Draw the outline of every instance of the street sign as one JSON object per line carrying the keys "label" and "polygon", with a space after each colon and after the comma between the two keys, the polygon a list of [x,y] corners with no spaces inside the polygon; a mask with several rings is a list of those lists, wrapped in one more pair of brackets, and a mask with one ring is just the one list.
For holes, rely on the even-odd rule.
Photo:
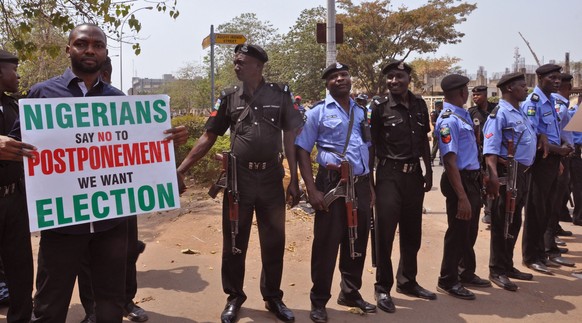
{"label": "street sign", "polygon": [[235,44],[233,45],[240,44],[244,44],[246,41],[246,37],[242,34],[226,34],[219,33],[215,34],[215,43],[218,44]]}
{"label": "street sign", "polygon": [[210,35],[206,37],[203,40],[202,45],[203,49],[204,49],[210,46],[211,44],[211,37]]}

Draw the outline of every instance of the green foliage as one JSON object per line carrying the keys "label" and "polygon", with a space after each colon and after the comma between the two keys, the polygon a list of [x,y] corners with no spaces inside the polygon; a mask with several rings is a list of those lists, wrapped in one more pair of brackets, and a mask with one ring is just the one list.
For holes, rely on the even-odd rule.
{"label": "green foliage", "polygon": [[[161,13],[167,13],[172,19],[176,19],[180,14],[176,9],[177,0],[151,0],[147,1],[133,0],[118,1],[106,0],[74,0],[62,1],[52,0],[46,1],[24,0],[2,0],[0,6],[0,44],[8,44],[17,51],[19,57],[25,61],[31,59],[35,56],[49,55],[51,57],[57,57],[60,53],[35,41],[32,36],[35,27],[39,24],[52,26],[61,33],[67,33],[80,23],[87,22],[97,24],[109,35],[115,35],[117,39],[121,39],[123,24],[127,21],[130,31],[123,34],[138,34],[141,28],[139,20],[133,15],[135,11],[151,7]],[[139,43],[134,43],[133,48],[136,55],[141,51]]]}
{"label": "green foliage", "polygon": [[[217,154],[229,149],[230,145],[230,136],[220,136],[205,157],[201,159],[188,171],[188,175],[194,178],[197,183],[206,184],[210,183],[216,180],[220,173],[221,169],[221,164],[213,157]],[[190,115],[186,116],[181,116],[172,119],[172,126],[185,125],[188,129],[190,137],[187,143],[175,149],[177,167],[182,161],[183,161],[195,144],[197,139],[204,133],[204,126],[206,121],[206,117],[193,116]]]}

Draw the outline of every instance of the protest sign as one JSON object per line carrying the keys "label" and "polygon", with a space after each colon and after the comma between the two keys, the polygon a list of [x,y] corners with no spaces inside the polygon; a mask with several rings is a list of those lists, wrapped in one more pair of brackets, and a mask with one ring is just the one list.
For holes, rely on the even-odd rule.
{"label": "protest sign", "polygon": [[163,131],[171,127],[169,97],[165,95],[145,96],[84,97],[39,99],[21,99],[19,103],[22,134],[22,140],[37,147],[34,159],[26,158],[24,162],[26,191],[31,232],[170,209],[179,208],[179,194],[177,186],[174,149],[172,141],[165,141]]}

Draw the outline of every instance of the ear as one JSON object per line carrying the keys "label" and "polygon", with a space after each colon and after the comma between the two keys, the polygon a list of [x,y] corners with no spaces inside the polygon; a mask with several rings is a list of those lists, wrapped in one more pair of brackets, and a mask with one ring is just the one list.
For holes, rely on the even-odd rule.
{"label": "ear", "polygon": [[68,43],[65,49],[66,54],[69,59],[70,57],[70,46]]}

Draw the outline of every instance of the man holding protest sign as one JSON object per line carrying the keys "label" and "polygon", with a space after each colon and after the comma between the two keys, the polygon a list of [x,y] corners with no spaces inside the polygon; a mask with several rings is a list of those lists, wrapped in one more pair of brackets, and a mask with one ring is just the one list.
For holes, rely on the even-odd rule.
{"label": "man holding protest sign", "polygon": [[[288,86],[265,82],[262,74],[264,65],[268,60],[267,53],[259,46],[246,44],[235,47],[234,69],[238,79],[242,81],[242,87],[235,87],[224,90],[217,102],[205,126],[206,130],[178,168],[179,182],[182,193],[185,189],[183,179],[186,171],[208,152],[218,137],[231,128],[231,151],[222,155],[230,162],[232,172],[228,176],[234,184],[225,190],[223,208],[222,280],[224,292],[228,294],[227,304],[221,315],[221,322],[235,322],[241,306],[247,298],[243,290],[245,269],[245,261],[254,210],[257,218],[263,266],[260,287],[266,308],[283,321],[294,321],[294,315],[282,301],[283,293],[280,287],[282,277],[285,240],[285,197],[282,182],[284,172],[280,157],[283,141],[291,178],[286,194],[292,198],[292,205],[298,204],[299,195],[294,141],[297,129],[302,126],[303,119],[298,110],[294,109]],[[282,141],[281,134],[283,130],[284,134]]]}
{"label": "man holding protest sign", "polygon": [[[34,306],[32,322],[65,322],[74,284],[82,260],[88,252],[90,258],[90,270],[95,300],[95,313],[98,322],[122,322],[125,301],[125,269],[128,243],[126,214],[118,212],[117,217],[95,222],[87,221],[104,215],[110,209],[99,205],[94,197],[91,203],[82,204],[77,200],[76,207],[82,206],[82,211],[90,210],[91,214],[84,214],[82,223],[42,231],[38,258],[37,289],[34,299]],[[71,31],[66,49],[67,54],[71,61],[71,68],[66,70],[64,74],[33,86],[29,94],[29,98],[55,98],[124,96],[121,91],[103,82],[100,77],[100,69],[107,56],[107,38],[103,31],[95,24],[81,24]],[[59,133],[65,133],[64,122],[74,120],[78,126],[86,123],[89,113],[80,108],[84,105],[74,104],[76,116],[56,120]],[[72,220],[59,215],[58,202],[55,210],[40,209],[45,213],[37,215],[41,224],[47,225],[53,222],[45,219],[56,213],[56,220]],[[112,110],[92,110],[94,120],[100,120],[105,127],[105,119],[112,123],[116,116]],[[184,140],[185,134],[184,129],[171,129],[165,133],[172,133],[165,140]],[[82,167],[81,155],[84,147],[66,149],[72,154],[77,151],[78,163],[61,165]],[[59,104],[51,110],[48,104],[44,108],[57,116],[67,109],[67,104]],[[43,124],[42,120],[34,120],[28,117],[23,121],[23,130],[37,125],[32,122]],[[39,163],[29,163],[28,170],[30,174]],[[95,160],[89,159],[87,163],[94,169]],[[98,191],[103,201],[111,198]],[[51,169],[46,170],[44,166],[37,170],[47,174]],[[115,159],[115,167],[119,167],[121,157]],[[66,173],[81,170],[70,168]],[[28,110],[33,111],[32,103]],[[39,155],[42,159],[48,155]],[[115,106],[104,106],[110,109]],[[43,216],[46,222],[40,221]],[[76,209],[74,213],[82,213]],[[84,188],[79,179],[79,185]],[[116,199],[122,199],[117,194]],[[76,214],[75,221],[79,222]],[[57,171],[58,164],[54,164]]]}
{"label": "man holding protest sign", "polygon": [[10,295],[7,322],[29,322],[32,309],[33,269],[33,262],[25,195],[23,181],[22,158],[32,156],[30,152],[34,147],[19,140],[9,135],[18,119],[18,104],[16,100],[3,92],[18,92],[19,77],[17,73],[18,57],[0,49],[0,256],[2,260]]}

